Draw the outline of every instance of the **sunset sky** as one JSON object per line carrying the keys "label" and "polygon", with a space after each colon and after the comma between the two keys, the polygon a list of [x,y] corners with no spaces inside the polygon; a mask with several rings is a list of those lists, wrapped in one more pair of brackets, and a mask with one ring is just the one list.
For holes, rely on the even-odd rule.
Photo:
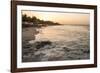
{"label": "sunset sky", "polygon": [[88,25],[89,23],[90,18],[89,17],[90,15],[89,14],[79,13],[69,13],[65,12],[67,13],[55,12],[46,12],[32,11],[22,11],[22,14],[25,14],[31,17],[34,16],[35,16],[40,19],[42,20],[49,21],[57,22],[61,24],[73,24],[84,25]]}

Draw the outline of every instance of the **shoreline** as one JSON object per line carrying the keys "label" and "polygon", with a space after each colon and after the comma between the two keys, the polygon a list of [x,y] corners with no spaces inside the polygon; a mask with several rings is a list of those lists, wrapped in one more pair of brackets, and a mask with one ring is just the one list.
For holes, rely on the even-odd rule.
{"label": "shoreline", "polygon": [[[41,32],[37,31],[37,28],[32,27],[30,28],[24,28],[22,33],[23,33],[22,35],[23,39],[22,46],[23,44],[22,49],[22,62],[38,62],[42,61],[40,62],[45,61],[54,61],[69,60],[76,60],[89,59],[90,57],[89,41],[87,40],[89,40],[88,37],[86,37],[85,35],[83,36],[83,35],[79,38],[77,39],[79,40],[73,40],[67,41],[69,40],[65,41],[67,40],[63,41],[57,41],[43,40],[45,39],[41,40],[36,40],[36,35],[40,33]],[[33,40],[33,42],[28,42],[32,40]],[[85,37],[85,38],[81,38],[84,37],[84,36],[85,36]],[[79,35],[81,35],[80,33]]]}

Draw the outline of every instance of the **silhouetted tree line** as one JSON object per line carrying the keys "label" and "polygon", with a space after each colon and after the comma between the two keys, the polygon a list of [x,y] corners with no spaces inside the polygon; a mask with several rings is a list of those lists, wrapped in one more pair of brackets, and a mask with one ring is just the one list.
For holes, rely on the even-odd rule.
{"label": "silhouetted tree line", "polygon": [[30,26],[39,27],[46,26],[50,25],[48,26],[53,25],[59,25],[61,24],[50,21],[46,21],[39,19],[36,17],[35,16],[31,17],[30,17],[25,14],[23,15],[22,16],[22,26],[25,27],[32,27]]}

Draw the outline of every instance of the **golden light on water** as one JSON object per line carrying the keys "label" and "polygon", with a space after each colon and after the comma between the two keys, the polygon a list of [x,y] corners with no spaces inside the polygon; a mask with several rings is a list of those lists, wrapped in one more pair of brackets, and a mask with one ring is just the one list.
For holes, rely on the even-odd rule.
{"label": "golden light on water", "polygon": [[88,25],[90,20],[90,15],[89,14],[81,13],[64,13],[50,12],[45,12],[31,11],[22,11],[22,14],[25,14],[31,17],[34,16],[35,16],[40,19],[46,21],[50,21],[57,22],[61,24],[75,24],[82,25],[80,24],[84,25]]}

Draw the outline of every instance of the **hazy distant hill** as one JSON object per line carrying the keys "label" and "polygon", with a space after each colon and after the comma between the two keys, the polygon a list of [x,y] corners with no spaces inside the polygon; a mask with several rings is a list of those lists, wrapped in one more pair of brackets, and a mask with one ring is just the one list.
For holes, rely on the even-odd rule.
{"label": "hazy distant hill", "polygon": [[22,26],[25,27],[33,27],[31,26],[38,27],[47,26],[56,25],[60,25],[60,24],[55,22],[49,21],[47,21],[41,20],[34,16],[32,17],[30,17],[26,15],[22,15]]}

